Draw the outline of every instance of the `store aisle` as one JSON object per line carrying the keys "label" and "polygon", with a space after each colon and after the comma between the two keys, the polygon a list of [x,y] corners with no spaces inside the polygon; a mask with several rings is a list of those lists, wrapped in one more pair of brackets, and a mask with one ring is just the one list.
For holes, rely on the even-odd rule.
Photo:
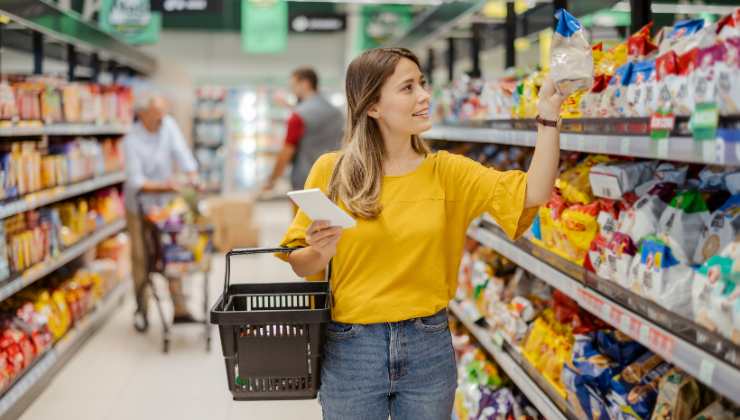
{"label": "store aisle", "polygon": [[[132,328],[133,299],[129,298],[107,323],[64,368],[47,389],[22,416],[21,420],[47,419],[104,420],[155,420],[174,419],[181,420],[294,419],[311,420],[320,418],[320,407],[316,401],[248,403],[232,401],[226,387],[224,369],[217,330],[213,330],[213,347],[210,354],[205,353],[201,327],[191,326],[174,330],[171,353],[165,356],[161,351],[161,337],[159,325],[155,323],[146,335],[137,335]],[[256,222],[262,229],[261,241],[264,246],[277,244],[290,216],[290,209],[287,202],[260,203],[256,210]],[[288,266],[269,256],[245,257],[233,263],[233,273],[249,273],[263,281],[281,281],[295,278]],[[211,277],[211,300],[222,292],[224,263],[223,258],[216,257]],[[193,296],[191,301],[200,302],[199,296]]]}

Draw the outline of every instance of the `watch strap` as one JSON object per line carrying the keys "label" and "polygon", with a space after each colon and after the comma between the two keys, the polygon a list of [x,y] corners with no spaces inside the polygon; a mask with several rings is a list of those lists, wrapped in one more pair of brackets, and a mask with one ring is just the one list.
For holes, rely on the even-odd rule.
{"label": "watch strap", "polygon": [[540,115],[537,115],[536,120],[539,124],[550,127],[555,127],[557,128],[559,124],[559,119],[557,120],[550,120],[542,118]]}

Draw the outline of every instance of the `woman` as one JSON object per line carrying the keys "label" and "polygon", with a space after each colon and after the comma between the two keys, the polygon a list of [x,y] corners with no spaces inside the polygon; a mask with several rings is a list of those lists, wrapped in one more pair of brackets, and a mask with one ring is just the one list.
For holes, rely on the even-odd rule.
{"label": "woman", "polygon": [[371,49],[350,63],[346,77],[348,113],[343,150],[321,156],[312,169],[305,188],[320,188],[359,221],[355,228],[344,231],[319,220],[312,223],[302,211],[298,213],[283,242],[283,246],[304,246],[286,258],[298,276],[319,275],[332,258],[333,322],[328,325],[322,370],[320,397],[325,419],[421,419],[450,419],[456,385],[456,366],[445,310],[456,289],[458,268],[462,254],[466,230],[474,218],[487,211],[496,219],[509,237],[517,237],[529,227],[538,207],[549,199],[559,164],[559,134],[556,125],[562,100],[549,81],[544,85],[538,107],[541,119],[535,152],[529,172],[491,170],[465,157],[442,152],[432,153],[418,135],[430,128],[429,95],[417,56],[405,49]]}

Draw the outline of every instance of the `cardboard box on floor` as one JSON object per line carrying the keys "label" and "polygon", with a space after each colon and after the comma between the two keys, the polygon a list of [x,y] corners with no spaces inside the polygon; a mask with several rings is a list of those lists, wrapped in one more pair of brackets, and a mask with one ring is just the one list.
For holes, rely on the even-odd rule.
{"label": "cardboard box on floor", "polygon": [[211,197],[204,201],[203,212],[205,219],[214,226],[214,245],[220,252],[225,252],[234,248],[249,247],[255,247],[259,245],[259,229],[253,225],[253,217],[254,197],[245,194]]}

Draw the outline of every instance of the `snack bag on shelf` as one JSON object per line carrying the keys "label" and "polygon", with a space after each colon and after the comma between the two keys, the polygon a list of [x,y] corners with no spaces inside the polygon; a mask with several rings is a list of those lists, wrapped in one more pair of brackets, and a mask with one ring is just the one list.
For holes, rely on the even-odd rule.
{"label": "snack bag on shelf", "polygon": [[592,191],[594,196],[616,200],[621,199],[625,193],[633,191],[637,186],[649,181],[652,177],[657,164],[655,161],[636,162],[621,162],[617,161],[594,165],[590,170],[589,175],[589,179]]}
{"label": "snack bag on shelf", "polygon": [[594,340],[594,334],[575,335],[575,342],[573,348],[573,357],[571,362],[571,367],[585,382],[602,392],[609,391],[611,379],[619,370],[619,366],[613,361],[599,351]]}
{"label": "snack bag on shelf", "polygon": [[596,345],[600,352],[608,357],[615,362],[621,367],[625,367],[632,363],[648,350],[641,344],[617,330],[599,330],[596,334]]}
{"label": "snack bag on shelf", "polygon": [[665,28],[666,34],[661,41],[659,49],[661,55],[671,50],[676,51],[679,55],[696,46],[697,38],[694,36],[701,31],[705,23],[703,19],[695,19],[693,20],[685,20],[677,22],[672,28]]}
{"label": "snack bag on shelf", "polygon": [[560,191],[564,199],[570,203],[589,204],[594,200],[589,180],[589,172],[594,165],[607,162],[611,159],[603,155],[590,155],[572,168],[562,172],[556,181],[556,186]]}
{"label": "snack bag on shelf", "polygon": [[635,245],[639,245],[641,240],[648,235],[655,233],[661,216],[668,204],[675,197],[676,184],[668,182],[653,185],[648,193],[640,198],[633,206],[622,211],[619,218],[617,231],[625,234],[630,237]]}
{"label": "snack bag on shelf", "polygon": [[561,225],[567,241],[561,245],[566,247],[561,249],[567,258],[577,264],[582,265],[586,257],[591,243],[598,232],[599,228],[597,217],[599,210],[599,202],[586,205],[573,205],[564,210],[561,219]]}
{"label": "snack bag on shelf", "polygon": [[658,46],[651,40],[651,30],[654,22],[650,22],[637,32],[629,37],[627,41],[628,53],[630,57],[638,59],[646,57],[658,49]]}
{"label": "snack bag on shelf", "polygon": [[719,96],[719,77],[720,63],[724,61],[726,57],[726,49],[724,43],[718,43],[709,47],[698,50],[696,57],[696,68],[692,74],[690,84],[693,91],[693,99],[695,104],[704,103],[711,103],[718,104]]}
{"label": "snack bag on shelf", "polygon": [[740,37],[740,7],[733,12],[727,15],[720,19],[717,23],[717,35],[720,40],[725,40],[733,38]]}
{"label": "snack bag on shelf", "polygon": [[633,63],[629,62],[616,69],[614,75],[609,81],[608,85],[601,95],[602,99],[598,109],[599,117],[621,117],[625,116],[626,91],[631,82],[633,69]]}
{"label": "snack bag on shelf", "polygon": [[711,216],[709,221],[703,228],[700,239],[693,258],[693,261],[698,264],[703,263],[712,256],[716,255],[722,250],[731,243],[740,235],[740,194],[735,194],[728,199],[725,204],[714,212]]}
{"label": "snack bag on shelf", "polygon": [[674,103],[674,94],[676,90],[675,86],[678,81],[678,57],[674,51],[669,51],[656,58],[656,71],[658,95],[658,110],[665,112],[671,112],[675,106]]}
{"label": "snack bag on shelf", "polygon": [[691,318],[691,281],[693,277],[693,271],[691,267],[682,263],[674,257],[672,248],[655,236],[648,236],[643,241],[640,248],[639,263],[633,286],[634,292],[652,300],[665,308],[688,318]]}
{"label": "snack bag on shelf", "polygon": [[683,264],[691,265],[701,262],[694,260],[703,229],[710,220],[709,213],[705,202],[698,190],[690,190],[676,195],[661,216],[657,230],[660,237],[672,250],[673,255]]}
{"label": "snack bag on shelf", "polygon": [[655,62],[653,59],[634,63],[632,77],[626,90],[625,111],[625,116],[632,117],[646,117],[652,114],[657,108],[657,96],[655,91],[657,90],[657,80],[655,74]]}
{"label": "snack bag on shelf", "polygon": [[59,89],[53,84],[47,84],[43,91],[41,100],[43,120],[45,124],[63,123],[62,98]]}
{"label": "snack bag on shelf", "polygon": [[581,118],[583,117],[581,109],[581,102],[587,92],[582,90],[574,92],[567,97],[563,103],[561,108],[560,117],[566,119]]}
{"label": "snack bag on shelf", "polygon": [[651,420],[658,420],[689,419],[697,413],[701,406],[701,392],[698,384],[695,379],[677,368],[673,368],[667,374],[663,376],[660,382],[658,397]]}
{"label": "snack bag on shelf", "polygon": [[581,24],[577,19],[564,9],[560,9],[556,14],[558,21],[553,36],[551,47],[550,72],[557,89],[560,94],[567,96],[574,92],[589,89],[593,83],[593,72],[594,68],[592,52]]}
{"label": "snack bag on shelf", "polygon": [[6,121],[11,122],[17,120],[19,117],[15,93],[13,89],[6,79],[2,79],[0,82],[0,121]]}
{"label": "snack bag on shelf", "polygon": [[611,381],[607,397],[612,418],[628,420],[629,419],[649,419],[652,414],[657,397],[660,378],[671,369],[670,365],[657,356],[650,352],[646,352],[634,362],[626,367],[620,374],[614,376]]}
{"label": "snack bag on shelf", "polygon": [[81,111],[80,86],[77,84],[67,84],[62,89],[64,117],[66,123],[76,123],[81,122]]}
{"label": "snack bag on shelf", "polygon": [[677,57],[677,74],[667,77],[668,88],[672,99],[673,111],[676,115],[683,116],[690,116],[694,109],[695,104],[694,95],[694,90],[691,83],[697,62],[698,49],[693,49]]}
{"label": "snack bag on shelf", "polygon": [[608,244],[612,239],[617,227],[617,222],[622,206],[616,201],[605,199],[598,200],[600,210],[597,216],[598,232],[596,236],[590,245],[587,257],[584,263],[584,267],[603,278],[609,278],[607,266],[607,258],[606,251]]}
{"label": "snack bag on shelf", "polygon": [[716,79],[718,84],[718,103],[720,115],[732,115],[740,112],[740,81],[736,75],[740,68],[740,37],[728,39],[725,43],[725,55],[724,60],[717,62],[715,68],[717,71]]}

